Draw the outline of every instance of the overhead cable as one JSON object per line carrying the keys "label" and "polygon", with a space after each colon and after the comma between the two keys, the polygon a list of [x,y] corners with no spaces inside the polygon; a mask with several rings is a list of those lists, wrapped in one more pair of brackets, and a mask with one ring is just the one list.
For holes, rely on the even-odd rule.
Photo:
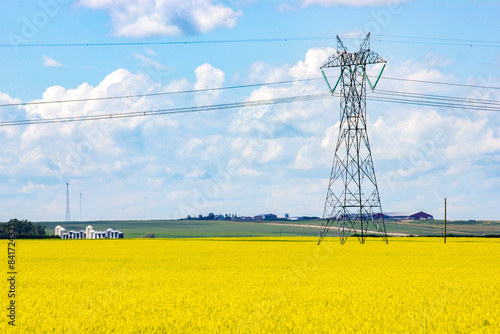
{"label": "overhead cable", "polygon": [[[219,87],[200,89],[196,89],[177,91],[172,91],[153,93],[135,94],[115,96],[107,96],[91,98],[74,99],[62,100],[36,101],[0,104],[0,107],[22,106],[66,103],[83,102],[120,99],[124,99],[170,95],[181,94],[195,93],[246,88],[286,84],[300,82],[319,80],[323,80],[322,76],[314,78],[310,78],[290,80],[272,82],[251,84],[231,86]],[[496,90],[500,90],[500,87],[464,84],[445,82],[418,80],[400,78],[386,77],[382,76],[381,79],[431,84],[463,87]]]}
{"label": "overhead cable", "polygon": [[192,107],[173,108],[163,109],[159,109],[144,111],[137,111],[117,113],[90,115],[74,116],[50,118],[30,119],[7,121],[0,122],[0,127],[40,124],[76,122],[98,120],[150,116],[159,115],[176,114],[209,111],[252,107],[290,103],[309,101],[324,99],[332,97],[330,93],[322,93],[320,94],[314,94],[270,99],[231,103]]}
{"label": "overhead cable", "polygon": [[[140,46],[163,45],[167,46],[184,45],[220,44],[249,43],[270,43],[283,42],[302,41],[333,40],[337,37],[333,36],[298,36],[265,38],[237,39],[215,40],[195,40],[173,41],[130,42],[91,42],[73,43],[69,42],[65,43],[35,43],[15,44],[15,47],[27,48],[52,47],[62,48],[63,47],[105,47],[128,46]],[[373,41],[384,43],[423,44],[432,45],[460,46],[473,47],[500,47],[500,41],[471,40],[463,39],[429,37],[407,36],[389,35],[373,34]],[[0,44],[0,48],[4,48],[13,47],[13,44]],[[355,37],[347,36],[342,39],[359,39]]]}

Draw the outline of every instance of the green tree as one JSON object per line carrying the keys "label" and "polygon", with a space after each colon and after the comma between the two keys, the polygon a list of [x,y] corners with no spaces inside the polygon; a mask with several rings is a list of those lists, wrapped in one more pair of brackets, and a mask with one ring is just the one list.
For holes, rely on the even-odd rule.
{"label": "green tree", "polygon": [[14,226],[15,230],[15,238],[42,238],[46,236],[45,227],[47,226],[43,226],[38,223],[34,224],[26,219],[20,220],[16,218],[11,220],[7,223],[0,223],[0,238],[5,239],[9,237],[8,230],[8,226]]}

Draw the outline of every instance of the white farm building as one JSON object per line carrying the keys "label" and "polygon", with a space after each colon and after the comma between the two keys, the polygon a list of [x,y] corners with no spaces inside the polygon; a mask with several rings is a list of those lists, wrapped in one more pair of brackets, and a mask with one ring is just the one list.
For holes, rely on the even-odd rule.
{"label": "white farm building", "polygon": [[55,227],[55,235],[59,236],[63,239],[101,239],[105,238],[112,239],[119,239],[124,238],[123,232],[114,229],[110,227],[105,231],[95,231],[91,225],[88,225],[85,230],[76,231],[72,230],[67,233],[65,228],[59,225]]}

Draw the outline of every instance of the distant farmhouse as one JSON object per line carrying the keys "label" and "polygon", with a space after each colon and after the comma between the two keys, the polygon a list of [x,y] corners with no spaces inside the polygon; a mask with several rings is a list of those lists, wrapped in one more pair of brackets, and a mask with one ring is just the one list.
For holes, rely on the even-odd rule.
{"label": "distant farmhouse", "polygon": [[105,231],[95,231],[91,225],[87,225],[86,230],[74,231],[72,230],[67,233],[65,228],[59,225],[55,227],[55,235],[59,236],[63,239],[104,239],[102,238],[119,239],[124,238],[124,234],[120,231],[114,229],[110,227]]}
{"label": "distant farmhouse", "polygon": [[253,217],[241,217],[242,219],[247,220],[286,220],[290,221],[305,220],[312,220],[319,219],[319,217],[313,216],[306,216],[290,217],[288,213],[284,214],[284,218],[278,218],[278,216],[274,214],[270,213],[266,214],[260,214]]}
{"label": "distant farmhouse", "polygon": [[429,214],[422,211],[416,213],[406,212],[387,212],[383,215],[385,219],[398,220],[417,220],[430,219],[434,219],[432,215]]}
{"label": "distant farmhouse", "polygon": [[258,220],[268,220],[277,219],[277,215],[273,214],[261,214],[254,216],[253,219]]}

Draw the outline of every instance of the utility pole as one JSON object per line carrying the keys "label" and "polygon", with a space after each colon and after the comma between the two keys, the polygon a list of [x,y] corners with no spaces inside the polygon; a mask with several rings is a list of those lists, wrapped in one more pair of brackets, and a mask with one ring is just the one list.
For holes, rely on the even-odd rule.
{"label": "utility pole", "polygon": [[445,196],[444,203],[444,242],[446,245],[446,232],[447,216],[447,200]]}
{"label": "utility pole", "polygon": [[[356,235],[360,243],[364,244],[368,230],[368,225],[372,223],[386,244],[388,242],[385,225],[369,142],[367,130],[366,103],[366,81],[373,90],[378,82],[387,61],[376,53],[370,50],[370,34],[368,34],[357,52],[349,52],[337,35],[337,50],[320,69],[332,95],[340,82],[340,124],[339,131],[325,204],[322,224],[318,240],[319,245],[333,224],[339,228],[341,245],[345,243],[348,237],[352,234]],[[383,64],[382,70],[373,86],[366,73],[366,67],[371,64]],[[326,68],[340,68],[340,75],[333,89],[331,87],[323,70]]]}

